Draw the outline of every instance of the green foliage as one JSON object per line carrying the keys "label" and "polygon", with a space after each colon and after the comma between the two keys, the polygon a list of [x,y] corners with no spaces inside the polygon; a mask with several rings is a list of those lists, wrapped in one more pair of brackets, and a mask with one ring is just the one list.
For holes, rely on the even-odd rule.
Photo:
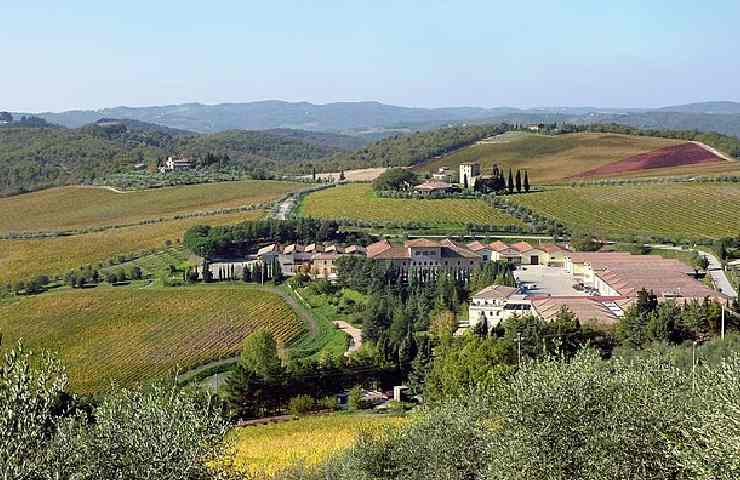
{"label": "green foliage", "polygon": [[443,128],[406,135],[394,136],[371,144],[361,149],[352,152],[336,154],[323,162],[322,166],[330,171],[336,171],[344,169],[376,167],[408,167],[436,156],[442,155],[489,136],[503,133],[509,128],[504,125],[471,125],[473,126]]}
{"label": "green foliage", "polygon": [[310,412],[315,409],[316,405],[315,400],[311,397],[307,395],[300,395],[295,397],[291,398],[288,404],[288,410],[291,414],[296,415],[304,415]]}
{"label": "green foliage", "polygon": [[373,181],[373,190],[378,191],[402,191],[419,183],[418,177],[412,172],[410,170],[398,168],[392,168],[387,170]]}
{"label": "green foliage", "polygon": [[277,344],[274,338],[270,332],[265,330],[258,330],[250,335],[244,340],[240,360],[241,366],[247,370],[253,372],[260,377],[264,379],[274,379],[279,377],[283,372],[281,361],[278,355]]}
{"label": "green foliage", "polygon": [[6,355],[0,374],[0,404],[3,414],[0,418],[0,470],[4,478],[33,480],[69,478],[88,480],[122,478],[156,478],[164,480],[227,478],[231,474],[218,465],[228,466],[228,444],[224,436],[229,426],[219,413],[218,405],[214,399],[194,391],[181,391],[170,385],[158,384],[145,389],[117,389],[99,399],[96,408],[86,411],[73,408],[77,403],[74,398],[64,394],[66,377],[60,364],[44,354],[37,363],[22,346],[18,345]]}

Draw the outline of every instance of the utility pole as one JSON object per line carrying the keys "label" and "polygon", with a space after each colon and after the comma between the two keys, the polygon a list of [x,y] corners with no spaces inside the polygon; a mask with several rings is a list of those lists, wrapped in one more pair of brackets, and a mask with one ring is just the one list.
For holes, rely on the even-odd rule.
{"label": "utility pole", "polygon": [[724,340],[725,336],[725,322],[726,308],[724,304],[722,305],[721,324],[721,339]]}
{"label": "utility pole", "polygon": [[695,350],[697,345],[697,341],[693,341],[692,346],[692,371],[691,375],[692,379],[692,393],[694,392],[695,388],[695,367],[696,363],[695,358]]}
{"label": "utility pole", "polygon": [[523,339],[521,333],[517,333],[518,354],[518,367],[521,367],[521,343]]}

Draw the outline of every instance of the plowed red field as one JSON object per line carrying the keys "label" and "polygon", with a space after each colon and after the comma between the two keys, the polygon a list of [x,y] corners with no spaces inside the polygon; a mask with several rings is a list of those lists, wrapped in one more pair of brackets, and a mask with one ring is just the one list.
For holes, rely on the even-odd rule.
{"label": "plowed red field", "polygon": [[629,157],[617,162],[612,163],[587,171],[576,176],[574,178],[601,176],[608,176],[642,170],[676,167],[688,165],[722,161],[721,159],[709,151],[694,143],[686,143],[681,145],[664,147],[656,150]]}

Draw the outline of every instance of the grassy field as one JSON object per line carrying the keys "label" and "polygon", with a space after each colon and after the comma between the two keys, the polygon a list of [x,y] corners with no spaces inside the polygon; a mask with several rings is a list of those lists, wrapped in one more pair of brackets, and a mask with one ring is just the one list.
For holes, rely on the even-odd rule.
{"label": "grassy field", "polygon": [[261,426],[239,428],[233,433],[236,444],[236,470],[266,477],[277,474],[293,466],[301,465],[309,468],[317,465],[332,455],[351,446],[360,431],[377,432],[387,425],[399,425],[405,420],[399,417],[359,415],[332,415],[306,417],[293,421]]}
{"label": "grassy field", "polygon": [[67,367],[73,388],[77,391],[91,393],[105,389],[113,381],[125,385],[160,377],[178,368],[182,370],[238,353],[243,339],[256,328],[267,328],[282,342],[288,342],[300,336],[305,328],[288,305],[277,295],[254,288],[219,286],[211,288],[207,286],[175,289],[141,289],[104,287],[93,289],[67,290],[30,297],[24,297],[12,303],[0,306],[0,331],[3,335],[3,348],[7,349],[20,338],[34,349],[44,348],[59,352]]}
{"label": "grassy field", "polygon": [[484,201],[475,199],[398,199],[376,197],[369,184],[351,184],[328,189],[310,194],[303,201],[299,211],[301,215],[316,218],[361,220],[366,221],[385,221],[408,222],[447,225],[463,225],[467,223],[505,225],[523,225],[519,220],[487,205]]}
{"label": "grassy field", "polygon": [[165,188],[124,193],[117,193],[103,188],[75,187],[58,188],[0,199],[0,232],[40,231],[74,229],[106,225],[122,225],[136,223],[149,219],[170,218],[179,214],[243,206],[271,201],[288,192],[296,191],[307,187],[306,183],[267,181],[237,181]]}
{"label": "grassy field", "polygon": [[[416,167],[416,172],[432,172],[443,166],[456,168],[462,162],[480,162],[484,175],[489,173],[494,163],[505,168],[528,170],[530,181],[534,184],[555,183],[596,167],[619,161],[631,156],[664,147],[686,143],[682,141],[651,137],[634,136],[613,134],[595,134],[582,133],[557,136],[549,136],[528,134],[505,137],[503,141],[473,145],[446,157],[440,158]],[[725,161],[711,164],[633,172],[619,176],[705,174],[717,174],[740,170],[740,163]]]}
{"label": "grassy field", "polygon": [[38,274],[56,275],[86,265],[105,261],[114,256],[161,248],[166,240],[170,240],[174,243],[182,239],[183,233],[193,225],[200,224],[221,225],[256,219],[265,215],[265,211],[248,211],[248,212],[228,214],[169,221],[160,223],[113,229],[99,232],[66,237],[58,237],[46,239],[16,240],[0,240],[0,282],[5,282],[29,278]]}
{"label": "grassy field", "polygon": [[556,218],[573,230],[593,233],[604,236],[615,235],[659,236],[694,239],[736,236],[740,231],[740,183],[669,183],[665,184],[648,184],[635,186],[558,188],[549,191],[516,196],[513,200],[517,203],[525,205],[533,210]]}

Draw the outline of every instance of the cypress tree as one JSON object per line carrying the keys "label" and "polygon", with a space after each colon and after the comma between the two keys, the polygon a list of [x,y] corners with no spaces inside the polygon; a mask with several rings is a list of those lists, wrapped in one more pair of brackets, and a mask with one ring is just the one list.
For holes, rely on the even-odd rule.
{"label": "cypress tree", "polygon": [[514,189],[514,183],[513,176],[511,168],[509,169],[508,178],[508,187],[509,193],[513,193]]}
{"label": "cypress tree", "polygon": [[517,193],[520,193],[522,190],[522,180],[520,170],[517,170],[515,180],[515,185]]}
{"label": "cypress tree", "polygon": [[528,178],[528,173],[525,169],[524,180],[524,188],[525,192],[529,192],[530,190],[530,186]]}

